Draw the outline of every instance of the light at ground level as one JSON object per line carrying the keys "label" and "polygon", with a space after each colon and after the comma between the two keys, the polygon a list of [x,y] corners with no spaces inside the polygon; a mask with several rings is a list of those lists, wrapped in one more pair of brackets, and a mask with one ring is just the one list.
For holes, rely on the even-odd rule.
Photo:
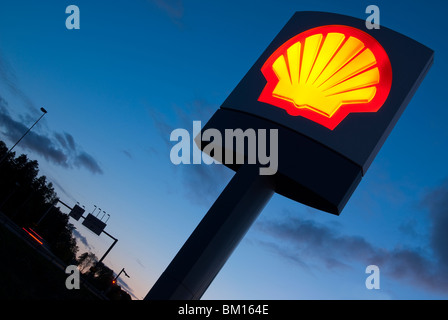
{"label": "light at ground level", "polygon": [[43,242],[39,240],[36,236],[31,233],[31,232],[24,228],[22,228],[25,232],[29,234],[33,239],[41,245],[43,244]]}

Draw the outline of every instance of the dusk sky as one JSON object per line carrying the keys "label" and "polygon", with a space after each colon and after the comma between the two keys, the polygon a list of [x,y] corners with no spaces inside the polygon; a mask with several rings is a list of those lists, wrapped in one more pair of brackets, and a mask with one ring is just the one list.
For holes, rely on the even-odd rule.
{"label": "dusk sky", "polygon": [[[123,278],[121,284],[135,299],[143,299],[235,173],[220,164],[174,165],[170,160],[170,133],[178,127],[192,131],[193,121],[207,122],[295,11],[326,11],[367,19],[366,6],[374,4],[380,8],[380,24],[414,39],[435,51],[434,63],[405,111],[341,214],[337,216],[316,210],[278,195],[273,197],[204,295],[202,299],[448,299],[448,142],[446,88],[448,45],[446,41],[446,15],[448,3],[440,1],[243,1],[150,0],[116,1],[16,1],[0,2],[0,137],[10,148],[40,115],[40,106],[49,112],[15,150],[39,161],[40,173],[52,182],[60,199],[69,205],[82,204],[90,212],[97,206],[110,215],[106,231],[120,240],[104,261],[116,274],[124,267],[131,278]],[[90,251],[101,257],[113,241],[105,235],[97,236],[73,219],[80,253]],[[377,265],[380,270],[380,290],[368,290],[365,285],[367,265]],[[66,7],[73,4],[80,8],[80,30],[66,29]]]}

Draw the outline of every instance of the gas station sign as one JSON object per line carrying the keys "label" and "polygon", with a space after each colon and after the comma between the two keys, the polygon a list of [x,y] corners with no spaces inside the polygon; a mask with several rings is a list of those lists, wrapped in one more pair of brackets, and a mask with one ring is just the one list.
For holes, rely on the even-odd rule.
{"label": "gas station sign", "polygon": [[[279,33],[205,126],[202,131],[212,128],[220,130],[240,128],[244,130],[250,128],[278,129],[278,169],[275,192],[310,206],[335,214],[340,213],[394,126],[433,62],[433,50],[401,34],[382,26],[378,29],[367,30],[364,20],[338,14],[319,12],[297,12]],[[201,141],[202,151],[209,142]],[[237,171],[239,166],[224,164]],[[223,149],[223,153],[236,151]]]}

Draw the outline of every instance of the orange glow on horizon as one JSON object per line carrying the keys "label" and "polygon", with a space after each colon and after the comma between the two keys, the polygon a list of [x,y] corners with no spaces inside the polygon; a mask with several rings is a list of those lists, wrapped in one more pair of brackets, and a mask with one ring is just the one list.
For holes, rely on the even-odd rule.
{"label": "orange glow on horizon", "polygon": [[392,80],[392,72],[389,59],[383,48],[373,37],[362,31],[352,27],[337,25],[332,25],[314,28],[299,34],[289,40],[277,49],[266,61],[261,70],[266,79],[267,83],[258,100],[284,109],[292,116],[302,116],[320,124],[332,130],[350,113],[357,112],[376,112],[384,103],[389,93]]}

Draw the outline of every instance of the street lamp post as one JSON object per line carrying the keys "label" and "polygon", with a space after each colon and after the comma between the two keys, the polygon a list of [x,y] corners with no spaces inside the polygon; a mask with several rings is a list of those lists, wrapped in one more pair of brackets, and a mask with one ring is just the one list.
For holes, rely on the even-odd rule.
{"label": "street lamp post", "polygon": [[0,161],[0,165],[1,165],[8,155],[14,148],[31,130],[41,119],[47,112],[47,110],[42,107],[40,109],[42,112],[43,113],[35,122],[22,136],[5,154],[1,159]]}
{"label": "street lamp post", "polygon": [[124,268],[122,268],[122,269],[117,276],[113,279],[112,283],[115,284],[117,283],[117,280],[121,274],[122,273],[124,273],[126,277],[130,278],[130,276],[126,273]]}

